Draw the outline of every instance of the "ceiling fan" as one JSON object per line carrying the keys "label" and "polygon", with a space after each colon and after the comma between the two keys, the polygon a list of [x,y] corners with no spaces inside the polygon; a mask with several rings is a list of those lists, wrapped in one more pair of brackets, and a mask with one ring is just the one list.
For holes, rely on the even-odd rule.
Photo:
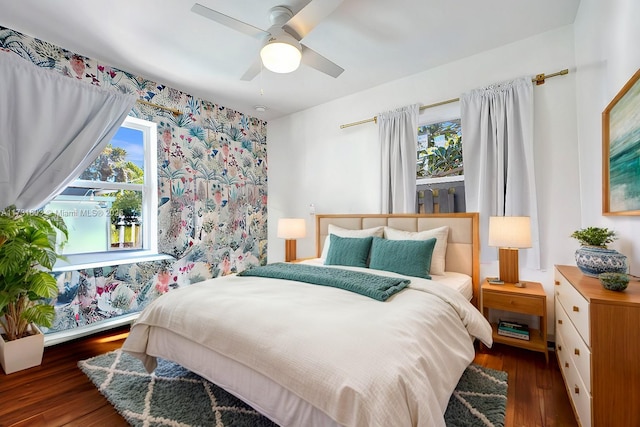
{"label": "ceiling fan", "polygon": [[298,68],[300,62],[335,78],[342,73],[344,69],[300,42],[320,21],[331,13],[344,0],[311,0],[295,15],[287,6],[275,6],[270,11],[271,27],[266,30],[260,29],[197,3],[191,8],[192,12],[262,41],[260,56],[249,68],[240,79],[250,81],[260,72],[262,65],[274,72],[284,73],[293,71]]}

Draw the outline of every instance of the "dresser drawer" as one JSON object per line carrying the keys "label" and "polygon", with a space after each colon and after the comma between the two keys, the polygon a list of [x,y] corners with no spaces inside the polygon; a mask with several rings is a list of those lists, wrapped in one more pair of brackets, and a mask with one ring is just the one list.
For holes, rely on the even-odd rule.
{"label": "dresser drawer", "polygon": [[556,304],[555,309],[555,320],[556,318],[555,332],[556,336],[561,335],[563,339],[564,345],[563,350],[567,356],[568,360],[576,369],[588,391],[591,392],[591,352],[580,336],[577,330],[570,320],[568,315],[561,304]]}
{"label": "dresser drawer", "polygon": [[561,331],[557,331],[555,336],[556,340],[556,349],[559,366],[567,388],[567,392],[581,427],[591,427],[591,411],[592,399],[591,395],[585,386],[579,373],[572,361],[571,356]]}
{"label": "dresser drawer", "polygon": [[512,296],[507,293],[499,293],[485,290],[483,293],[483,305],[496,309],[523,313],[540,316],[545,315],[545,299],[532,296],[524,296],[522,295]]}
{"label": "dresser drawer", "polygon": [[591,347],[590,339],[589,306],[588,302],[567,280],[563,275],[556,270],[555,277],[556,282],[555,291],[555,298],[556,304],[560,303],[563,307],[569,318],[586,344]]}

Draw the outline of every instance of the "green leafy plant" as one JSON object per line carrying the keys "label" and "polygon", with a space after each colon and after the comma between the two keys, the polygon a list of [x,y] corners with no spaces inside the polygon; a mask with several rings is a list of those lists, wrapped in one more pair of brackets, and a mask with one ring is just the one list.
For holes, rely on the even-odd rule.
{"label": "green leafy plant", "polygon": [[[419,138],[425,137],[425,144],[418,149],[417,156],[417,178],[429,177],[431,178],[460,175],[463,173],[462,147],[461,125],[459,119],[421,126],[418,129]],[[441,139],[440,144],[436,144],[436,139]]]}
{"label": "green leafy plant", "polygon": [[142,192],[129,190],[125,190],[116,192],[116,198],[111,207],[111,223],[115,225],[119,222],[121,216],[128,218],[140,216],[142,212]]}
{"label": "green leafy plant", "polygon": [[608,244],[612,242],[617,238],[614,231],[607,228],[595,227],[589,227],[572,232],[571,236],[579,241],[581,245],[596,246],[606,248]]}
{"label": "green leafy plant", "polygon": [[39,211],[25,211],[11,206],[0,212],[0,317],[0,323],[7,339],[11,341],[27,336],[29,325],[33,323],[47,327],[51,326],[55,316],[54,307],[45,303],[43,299],[55,297],[58,292],[56,280],[50,272],[57,259],[56,246],[59,236],[62,245],[68,238],[67,228],[62,218],[56,214]]}

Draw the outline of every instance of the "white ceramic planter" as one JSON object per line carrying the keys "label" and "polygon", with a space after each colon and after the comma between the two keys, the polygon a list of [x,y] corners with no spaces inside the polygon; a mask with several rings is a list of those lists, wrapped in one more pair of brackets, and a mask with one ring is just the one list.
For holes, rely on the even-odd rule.
{"label": "white ceramic planter", "polygon": [[587,276],[596,277],[601,273],[607,272],[626,273],[628,268],[626,256],[615,250],[602,247],[584,245],[576,250],[575,254],[576,264],[581,271]]}
{"label": "white ceramic planter", "polygon": [[0,337],[0,363],[6,375],[32,367],[40,365],[42,362],[44,347],[44,335],[35,325],[31,325],[32,330],[36,333],[27,337],[12,341],[5,341]]}

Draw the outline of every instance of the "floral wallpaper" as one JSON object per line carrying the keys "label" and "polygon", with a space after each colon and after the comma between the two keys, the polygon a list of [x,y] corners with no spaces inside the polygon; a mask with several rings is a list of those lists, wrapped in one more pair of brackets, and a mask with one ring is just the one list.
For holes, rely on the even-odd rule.
{"label": "floral wallpaper", "polygon": [[0,27],[0,50],[15,54],[39,66],[89,84],[137,95],[142,100],[179,110],[182,114],[176,116],[172,112],[137,102],[130,115],[158,123],[158,207],[159,251],[175,257],[175,261],[137,263],[56,273],[60,295],[50,303],[56,308],[56,322],[46,333],[77,328],[140,310],[160,295],[173,289],[211,278],[243,270],[251,265],[266,264],[267,220],[267,187],[266,122],[129,73],[4,27]]}

